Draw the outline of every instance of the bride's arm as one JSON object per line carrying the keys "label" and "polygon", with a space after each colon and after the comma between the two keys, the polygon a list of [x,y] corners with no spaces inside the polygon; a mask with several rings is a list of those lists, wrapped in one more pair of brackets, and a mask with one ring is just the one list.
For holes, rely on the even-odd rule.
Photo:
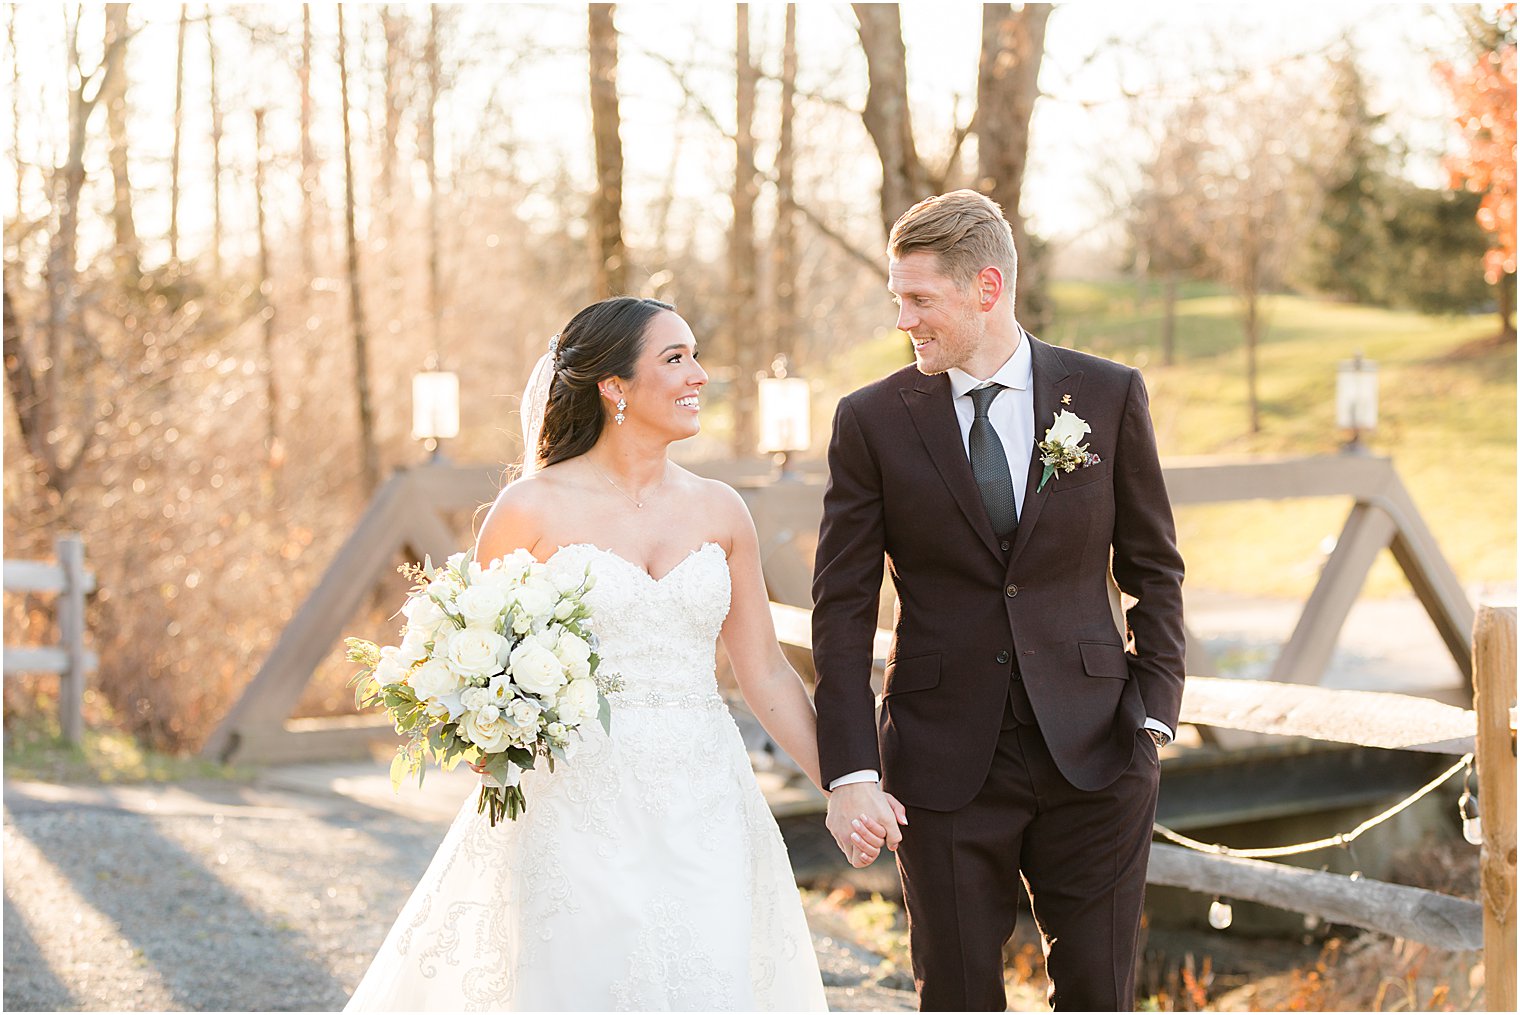
{"label": "bride's arm", "polygon": [[732,581],[731,607],[720,634],[746,703],[767,732],[815,784],[820,785],[815,710],[806,689],[777,642],[762,574],[757,535],[749,512],[738,493],[719,483],[722,515],[730,532],[729,565]]}

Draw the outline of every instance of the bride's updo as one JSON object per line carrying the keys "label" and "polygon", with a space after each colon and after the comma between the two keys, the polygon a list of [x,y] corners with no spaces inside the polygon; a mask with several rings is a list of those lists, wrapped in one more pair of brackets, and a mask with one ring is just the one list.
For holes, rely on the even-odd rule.
{"label": "bride's updo", "polygon": [[597,384],[609,377],[633,378],[647,325],[658,313],[675,309],[672,305],[654,299],[623,296],[600,301],[579,311],[562,330],[553,357],[553,371],[537,448],[537,462],[541,468],[584,454],[597,443],[607,418]]}

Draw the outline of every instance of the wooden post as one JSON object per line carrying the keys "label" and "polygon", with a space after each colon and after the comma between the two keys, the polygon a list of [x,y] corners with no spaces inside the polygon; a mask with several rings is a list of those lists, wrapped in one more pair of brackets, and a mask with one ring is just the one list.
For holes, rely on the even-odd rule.
{"label": "wooden post", "polygon": [[1483,837],[1481,852],[1481,890],[1484,914],[1486,1008],[1495,1011],[1515,1011],[1517,998],[1516,963],[1516,761],[1513,719],[1516,702],[1516,607],[1485,604],[1479,608],[1474,628],[1474,674],[1480,814]]}
{"label": "wooden post", "polygon": [[80,535],[72,533],[58,537],[56,544],[57,559],[64,576],[64,585],[57,607],[62,646],[67,654],[67,668],[61,676],[59,699],[60,724],[65,740],[78,744],[83,736],[83,702],[87,664],[84,644],[85,610],[84,548]]}

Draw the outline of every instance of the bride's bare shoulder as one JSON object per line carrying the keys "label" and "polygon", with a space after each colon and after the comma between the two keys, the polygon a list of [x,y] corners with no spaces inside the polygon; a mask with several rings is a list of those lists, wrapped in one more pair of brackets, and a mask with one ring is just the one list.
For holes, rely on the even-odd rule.
{"label": "bride's bare shoulder", "polygon": [[550,466],[510,481],[497,495],[481,527],[477,543],[477,559],[485,561],[501,557],[520,547],[533,552],[543,536],[546,524],[551,518],[556,490],[563,486],[563,478],[558,473],[560,466]]}

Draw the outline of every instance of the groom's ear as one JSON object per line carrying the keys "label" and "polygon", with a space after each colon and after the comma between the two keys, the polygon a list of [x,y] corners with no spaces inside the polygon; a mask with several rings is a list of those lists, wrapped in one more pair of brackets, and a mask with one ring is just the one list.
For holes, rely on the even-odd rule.
{"label": "groom's ear", "polygon": [[997,267],[988,265],[978,272],[974,282],[974,287],[980,308],[983,312],[987,312],[997,305],[1004,288],[1004,281],[1001,271]]}

